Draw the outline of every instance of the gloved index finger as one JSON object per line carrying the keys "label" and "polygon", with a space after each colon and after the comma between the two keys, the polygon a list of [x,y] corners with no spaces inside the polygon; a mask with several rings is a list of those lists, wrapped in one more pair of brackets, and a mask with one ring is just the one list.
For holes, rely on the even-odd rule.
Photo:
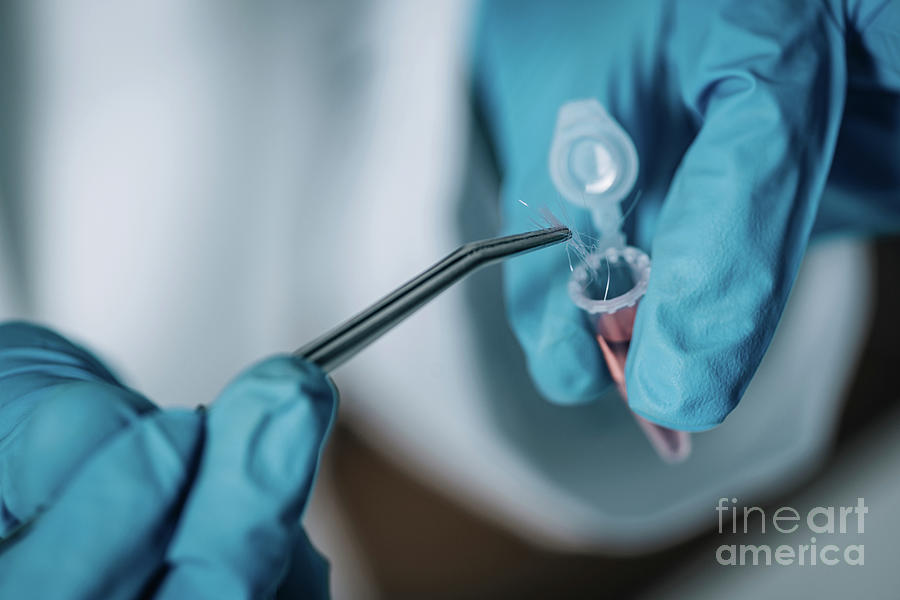
{"label": "gloved index finger", "polygon": [[88,381],[99,381],[121,385],[109,369],[92,354],[45,327],[21,321],[0,322],[0,378],[1,386],[0,403],[6,398],[23,395],[36,386],[45,386],[48,380],[69,379]]}
{"label": "gloved index finger", "polygon": [[31,323],[12,321],[0,324],[0,452],[3,444],[11,443],[13,430],[17,429],[39,406],[28,397],[32,392],[45,390],[54,385],[76,382],[96,382],[122,389],[123,401],[138,412],[145,412],[154,408],[152,403],[123,386],[109,369],[91,353],[48,329]]}
{"label": "gloved index finger", "polygon": [[12,322],[0,325],[0,520],[0,536],[23,520],[28,520],[41,507],[52,501],[59,490],[88,457],[109,437],[155,407],[145,398],[121,385],[107,368],[89,352],[47,329],[27,323]]}
{"label": "gloved index finger", "polygon": [[[626,370],[629,404],[635,412],[661,425],[682,430],[703,430],[719,424],[738,402],[769,343],[803,255],[834,150],[844,98],[845,70],[841,29],[820,3],[786,3],[776,0],[756,2],[723,2],[714,18],[694,21],[708,23],[704,32],[676,24],[673,44],[686,103],[702,120],[701,129],[678,170],[661,212],[652,246],[653,267],[648,290],[639,308]],[[687,22],[697,10],[709,10],[705,3],[678,4],[679,19]]]}
{"label": "gloved index finger", "polygon": [[192,466],[202,444],[201,415],[192,412],[176,411],[150,415],[117,435],[91,458],[73,477],[57,501],[16,537],[4,544],[0,558],[0,598],[137,598],[162,566],[166,548],[176,523],[182,499],[192,474]]}

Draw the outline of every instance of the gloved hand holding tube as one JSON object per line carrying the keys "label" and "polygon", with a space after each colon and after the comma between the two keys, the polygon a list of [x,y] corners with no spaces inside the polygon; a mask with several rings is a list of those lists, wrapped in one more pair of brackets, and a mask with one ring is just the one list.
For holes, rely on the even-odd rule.
{"label": "gloved hand holding tube", "polygon": [[[476,85],[480,104],[501,162],[504,229],[517,230],[532,217],[520,204],[553,209],[561,202],[547,165],[560,108],[576,100],[593,99],[603,106],[633,140],[642,167],[633,187],[642,195],[624,229],[631,243],[647,251],[654,263],[647,290],[638,307],[625,372],[629,407],[647,420],[680,431],[700,431],[717,426],[735,408],[765,352],[780,317],[811,234],[820,232],[896,230],[900,221],[896,159],[900,145],[900,72],[898,39],[900,4],[878,0],[811,2],[760,1],[516,2],[502,0],[484,2],[475,47]],[[509,316],[539,391],[556,404],[576,404],[596,401],[612,382],[591,323],[566,292],[570,275],[565,252],[547,251],[506,265],[504,286]],[[598,235],[589,211],[568,205],[572,229]]]}

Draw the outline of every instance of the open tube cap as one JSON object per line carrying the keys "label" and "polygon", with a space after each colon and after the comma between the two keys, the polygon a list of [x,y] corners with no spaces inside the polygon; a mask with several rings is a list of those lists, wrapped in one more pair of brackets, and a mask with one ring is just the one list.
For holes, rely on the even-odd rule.
{"label": "open tube cap", "polygon": [[559,112],[549,159],[550,175],[558,191],[571,203],[594,210],[602,209],[620,203],[630,192],[635,184],[639,167],[638,157],[634,144],[621,126],[596,99],[570,101],[562,106]]}

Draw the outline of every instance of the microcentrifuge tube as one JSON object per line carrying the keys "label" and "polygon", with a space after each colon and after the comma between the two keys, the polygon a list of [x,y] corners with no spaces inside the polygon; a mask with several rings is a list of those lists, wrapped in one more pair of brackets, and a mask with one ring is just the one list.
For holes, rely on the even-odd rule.
{"label": "microcentrifuge tube", "polygon": [[[649,278],[650,266],[649,257],[639,249],[631,247],[611,248],[589,255],[584,264],[575,269],[569,285],[569,292],[573,302],[591,317],[597,340],[612,378],[616,384],[623,399],[627,402],[627,393],[625,380],[625,363],[630,343],[637,306],[646,291]],[[637,423],[659,456],[668,462],[680,462],[687,458],[691,450],[691,439],[689,433],[670,429],[653,423],[632,412]]]}
{"label": "microcentrifuge tube", "polygon": [[[574,206],[588,210],[597,235],[597,243],[581,265],[574,269],[569,285],[569,294],[573,302],[590,315],[606,364],[623,398],[627,400],[624,369],[638,303],[646,290],[650,271],[650,258],[639,249],[627,246],[622,227],[623,215],[621,204],[632,192],[637,180],[639,161],[635,145],[621,124],[594,98],[569,101],[560,108],[549,156],[549,173],[558,192]],[[658,454],[666,461],[677,462],[686,459],[692,446],[689,433],[663,428],[634,413],[635,419]]]}

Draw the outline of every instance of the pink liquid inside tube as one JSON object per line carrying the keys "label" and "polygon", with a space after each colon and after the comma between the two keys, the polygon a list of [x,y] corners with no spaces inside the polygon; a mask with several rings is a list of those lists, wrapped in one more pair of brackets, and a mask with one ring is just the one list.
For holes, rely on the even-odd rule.
{"label": "pink liquid inside tube", "polygon": [[[637,304],[615,312],[598,315],[597,324],[597,339],[611,375],[623,399],[627,402],[627,394],[625,382],[625,363],[631,339]],[[632,412],[635,420],[659,456],[667,462],[681,462],[689,456],[691,449],[691,439],[689,433],[670,429],[653,423]]]}
{"label": "pink liquid inside tube", "polygon": [[[591,316],[595,326],[597,340],[611,375],[623,399],[627,402],[627,394],[625,378],[625,363],[630,344],[638,304],[645,291],[649,273],[649,258],[641,251],[635,248],[610,248],[599,254],[588,256],[588,262],[595,275],[590,275],[584,265],[577,269],[570,285],[570,294],[575,302]],[[691,438],[689,433],[670,429],[653,423],[632,412],[635,420],[659,456],[667,462],[676,463],[685,460],[691,452]],[[629,269],[633,286],[625,292],[608,298],[605,292],[602,299],[591,298],[587,291],[591,277],[595,277],[604,262],[607,269]]]}

